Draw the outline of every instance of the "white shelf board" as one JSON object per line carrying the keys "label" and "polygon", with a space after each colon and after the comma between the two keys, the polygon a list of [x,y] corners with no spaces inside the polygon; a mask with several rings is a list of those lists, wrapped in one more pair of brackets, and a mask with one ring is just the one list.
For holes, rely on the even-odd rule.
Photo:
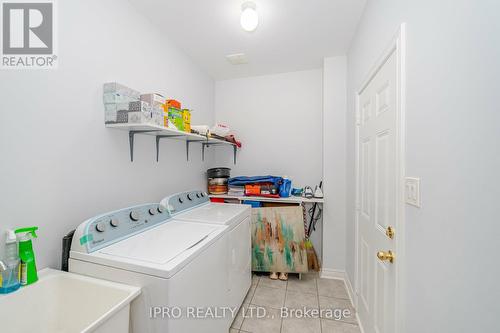
{"label": "white shelf board", "polygon": [[241,201],[246,200],[266,202],[270,202],[293,203],[324,203],[324,198],[312,198],[310,199],[302,197],[297,197],[293,196],[286,198],[271,198],[267,197],[247,196],[242,196],[220,195],[209,195],[210,198],[232,199],[236,199]]}
{"label": "white shelf board", "polygon": [[119,124],[105,124],[106,128],[109,128],[126,131],[139,131],[137,132],[145,131],[149,131],[141,133],[140,134],[155,136],[162,135],[167,135],[169,136],[180,135],[178,136],[170,138],[176,140],[191,141],[195,141],[218,144],[225,144],[233,146],[236,144],[227,141],[214,138],[208,138],[205,136],[200,135],[163,127],[158,125],[148,124],[135,124],[121,123]]}

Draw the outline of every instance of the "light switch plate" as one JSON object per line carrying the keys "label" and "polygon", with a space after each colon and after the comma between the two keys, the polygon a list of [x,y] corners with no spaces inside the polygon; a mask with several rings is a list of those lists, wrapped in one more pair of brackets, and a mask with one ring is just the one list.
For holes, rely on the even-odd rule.
{"label": "light switch plate", "polygon": [[420,179],[418,178],[406,177],[405,180],[405,201],[407,204],[415,206],[420,208],[421,206],[420,189]]}

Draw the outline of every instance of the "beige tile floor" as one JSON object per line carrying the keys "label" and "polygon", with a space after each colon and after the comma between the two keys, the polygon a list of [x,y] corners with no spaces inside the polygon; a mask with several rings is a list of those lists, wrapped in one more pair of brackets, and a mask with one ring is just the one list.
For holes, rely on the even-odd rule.
{"label": "beige tile floor", "polygon": [[[253,275],[252,285],[244,301],[243,305],[233,323],[229,333],[360,333],[354,310],[350,302],[344,283],[340,280],[320,279],[316,273],[302,275],[302,279],[298,280],[298,275],[290,275],[288,281],[272,280],[266,275]],[[292,316],[286,317],[281,315],[281,308],[286,308],[290,314],[292,309],[297,309],[301,311],[305,308],[310,309],[324,310],[322,315],[313,315],[306,318],[300,316]],[[350,315],[337,319],[328,316],[328,309],[350,310]]]}

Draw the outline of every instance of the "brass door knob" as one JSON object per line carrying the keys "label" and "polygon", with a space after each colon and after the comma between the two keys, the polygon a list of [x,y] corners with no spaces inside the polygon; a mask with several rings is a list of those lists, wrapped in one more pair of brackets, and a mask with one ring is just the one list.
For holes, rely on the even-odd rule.
{"label": "brass door knob", "polygon": [[393,239],[395,235],[395,230],[392,226],[388,226],[386,230],[386,236],[391,239]]}
{"label": "brass door knob", "polygon": [[395,259],[395,257],[394,253],[390,250],[386,252],[382,251],[377,252],[377,257],[382,261],[388,261],[391,263],[393,263]]}

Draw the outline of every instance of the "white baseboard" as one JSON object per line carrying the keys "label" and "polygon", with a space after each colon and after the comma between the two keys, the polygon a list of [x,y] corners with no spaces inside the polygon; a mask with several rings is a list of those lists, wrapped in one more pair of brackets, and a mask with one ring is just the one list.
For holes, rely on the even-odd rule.
{"label": "white baseboard", "polygon": [[[345,271],[341,270],[322,268],[320,272],[320,278],[333,279],[342,280],[345,284],[348,295],[352,304],[354,308],[357,308],[356,298],[355,295],[354,290],[348,275]],[[356,317],[358,322],[361,333],[364,333],[364,330],[358,315],[356,312]]]}
{"label": "white baseboard", "polygon": [[320,278],[333,279],[341,280],[345,283],[346,289],[352,305],[355,307],[357,306],[356,301],[354,290],[350,280],[346,272],[342,270],[323,268],[320,272]]}
{"label": "white baseboard", "polygon": [[326,268],[322,268],[320,272],[320,278],[332,279],[345,280],[345,271],[341,270],[331,269]]}
{"label": "white baseboard", "polygon": [[352,304],[356,307],[356,300],[354,290],[348,275],[346,272],[344,281],[345,281],[347,291]]}
{"label": "white baseboard", "polygon": [[364,333],[365,332],[362,324],[359,317],[358,313],[356,311],[356,316],[359,328],[361,333]]}

